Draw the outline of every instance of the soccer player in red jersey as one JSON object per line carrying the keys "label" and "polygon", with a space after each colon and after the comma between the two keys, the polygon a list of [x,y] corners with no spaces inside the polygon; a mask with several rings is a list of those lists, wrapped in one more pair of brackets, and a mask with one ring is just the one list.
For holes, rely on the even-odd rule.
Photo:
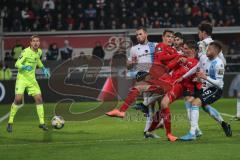
{"label": "soccer player in red jersey", "polygon": [[[177,137],[173,136],[171,132],[171,118],[169,106],[171,103],[181,97],[185,86],[179,83],[177,83],[173,85],[171,90],[166,93],[161,102],[161,111],[156,112],[154,116],[153,121],[148,131],[151,132],[155,130],[161,118],[163,118],[167,136],[170,141],[174,141],[177,140]],[[173,83],[180,77],[188,71],[198,63],[198,60],[195,58],[196,54],[195,42],[193,41],[189,41],[184,44],[184,45],[186,57],[182,56],[179,56],[173,60],[168,64],[168,67],[172,68],[172,71],[170,72],[170,76],[164,76],[160,78],[170,83]]]}
{"label": "soccer player in red jersey", "polygon": [[[165,64],[176,57],[178,55],[176,50],[171,47],[171,46],[173,43],[173,31],[169,30],[164,30],[162,38],[163,40],[164,41],[156,45],[154,56],[154,64]],[[158,91],[158,89],[159,87],[154,86],[146,82],[139,82],[136,87],[131,88],[131,89],[125,101],[121,106],[120,109],[115,109],[111,111],[106,113],[106,115],[113,117],[118,117],[123,118],[125,115],[126,110],[128,109],[131,104],[135,101],[140,92],[147,91]],[[161,74],[157,73],[157,76],[163,75],[164,71],[163,69]],[[156,71],[159,72],[159,70]],[[153,68],[155,67],[150,67]]]}
{"label": "soccer player in red jersey", "polygon": [[163,38],[163,42],[161,42],[156,45],[154,57],[154,64],[160,64],[167,65],[169,61],[170,61],[176,57],[177,56],[178,56],[177,50],[172,47],[173,41],[174,40],[173,37],[174,37],[173,34],[174,32],[171,30],[165,30],[163,33],[162,40]]}

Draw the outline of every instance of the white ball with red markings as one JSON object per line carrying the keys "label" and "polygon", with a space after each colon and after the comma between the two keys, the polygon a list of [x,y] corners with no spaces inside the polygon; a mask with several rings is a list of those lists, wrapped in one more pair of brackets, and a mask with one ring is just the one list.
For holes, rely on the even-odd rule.
{"label": "white ball with red markings", "polygon": [[54,129],[60,129],[64,127],[65,121],[63,118],[64,117],[58,116],[54,116],[51,121],[51,124]]}

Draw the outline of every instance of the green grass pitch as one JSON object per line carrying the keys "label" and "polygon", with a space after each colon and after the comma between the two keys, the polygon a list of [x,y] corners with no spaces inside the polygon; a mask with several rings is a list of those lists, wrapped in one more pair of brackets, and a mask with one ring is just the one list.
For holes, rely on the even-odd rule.
{"label": "green grass pitch", "polygon": [[[84,122],[72,121],[67,121],[63,129],[59,130],[51,130],[48,132],[44,132],[38,128],[38,120],[35,106],[32,104],[26,104],[16,115],[13,133],[10,134],[6,132],[6,128],[7,120],[0,123],[0,160],[14,160],[19,159],[23,160],[27,159],[32,160],[57,160],[61,159],[72,160],[113,160],[117,159],[126,160],[130,159],[143,160],[205,160],[240,160],[240,121],[232,121],[230,117],[223,116],[225,120],[231,123],[233,131],[233,137],[229,138],[225,136],[220,126],[214,120],[201,110],[200,113],[200,126],[204,135],[195,141],[189,142],[168,142],[164,134],[164,130],[160,129],[155,132],[160,135],[161,139],[143,139],[143,131],[145,124],[145,119],[141,113],[129,108],[126,119],[111,118],[104,116],[96,119]],[[186,112],[182,101],[178,101],[171,105],[172,119],[172,128],[174,135],[179,136],[186,134],[189,128],[188,122],[186,118]],[[212,105],[221,112],[235,116],[236,104],[236,99],[222,99]],[[95,106],[96,102],[84,102],[73,105],[73,111],[83,111]],[[48,122],[52,115],[53,108],[54,104],[45,104],[45,111]],[[0,118],[10,110],[10,105],[4,105],[0,104]]]}

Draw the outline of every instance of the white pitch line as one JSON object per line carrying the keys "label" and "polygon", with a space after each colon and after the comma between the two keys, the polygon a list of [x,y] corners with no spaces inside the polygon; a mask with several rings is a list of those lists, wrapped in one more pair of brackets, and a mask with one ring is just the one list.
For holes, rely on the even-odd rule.
{"label": "white pitch line", "polygon": [[232,118],[236,118],[234,117],[236,116],[232,115],[225,113],[220,113],[221,115]]}
{"label": "white pitch line", "polygon": [[2,122],[9,117],[10,113],[9,111],[8,113],[1,117],[0,120],[0,124]]}
{"label": "white pitch line", "polygon": [[[0,123],[7,119],[9,117],[10,113],[11,112],[9,112],[4,115],[5,116],[0,117]],[[24,105],[24,103],[18,106],[20,107],[18,109],[22,108]]]}

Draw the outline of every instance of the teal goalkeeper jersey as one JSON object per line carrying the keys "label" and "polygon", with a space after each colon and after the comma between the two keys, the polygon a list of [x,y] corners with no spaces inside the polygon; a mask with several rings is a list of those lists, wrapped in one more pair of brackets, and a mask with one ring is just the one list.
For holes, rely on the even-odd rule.
{"label": "teal goalkeeper jersey", "polygon": [[[15,62],[15,67],[18,68],[18,72],[17,79],[20,80],[32,81],[36,81],[35,73],[36,67],[42,68],[43,66],[43,65],[40,58],[42,54],[42,50],[40,49],[39,48],[36,52],[34,51],[29,47],[25,49],[24,49],[21,54],[16,63]],[[32,68],[32,70],[31,71],[27,71],[22,69],[21,70],[22,66],[31,66]]]}

